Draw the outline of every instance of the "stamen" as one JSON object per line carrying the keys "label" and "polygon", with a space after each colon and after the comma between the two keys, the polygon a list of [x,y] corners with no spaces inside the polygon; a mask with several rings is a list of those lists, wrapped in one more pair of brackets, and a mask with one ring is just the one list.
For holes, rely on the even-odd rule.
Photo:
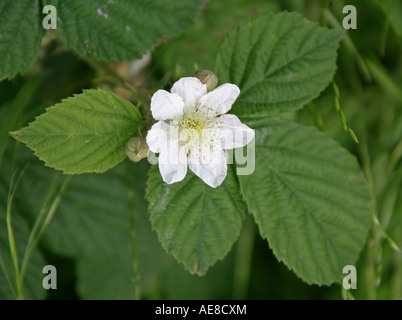
{"label": "stamen", "polygon": [[[196,104],[192,110],[188,111],[176,122],[179,129],[179,144],[189,150],[193,148],[199,148],[203,144],[203,140],[208,141],[208,143],[214,143],[215,138],[213,134],[209,133],[206,137],[206,133],[211,131],[208,127],[208,123],[216,118],[218,114],[210,108]],[[207,131],[202,131],[207,128]]]}

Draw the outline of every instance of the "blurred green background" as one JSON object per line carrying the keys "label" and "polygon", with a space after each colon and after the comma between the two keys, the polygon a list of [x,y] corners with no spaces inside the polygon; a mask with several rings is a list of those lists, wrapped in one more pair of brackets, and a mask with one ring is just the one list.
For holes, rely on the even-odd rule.
{"label": "blurred green background", "polygon": [[[341,284],[324,287],[307,285],[275,258],[249,216],[245,222],[241,236],[227,257],[211,268],[205,277],[191,275],[163,250],[150,226],[144,196],[147,165],[146,161],[136,164],[126,161],[104,175],[90,174],[74,176],[66,182],[66,177],[43,165],[27,148],[8,137],[7,132],[24,126],[53,104],[86,88],[101,86],[123,94],[97,66],[66,49],[55,33],[49,33],[43,42],[38,60],[28,74],[0,83],[0,250],[6,264],[10,261],[5,219],[9,189],[13,173],[22,173],[12,208],[12,216],[19,257],[40,210],[51,210],[51,204],[45,199],[59,197],[60,202],[53,218],[28,266],[25,290],[26,298],[45,299],[127,299],[133,298],[133,259],[138,261],[140,280],[140,298],[148,299],[342,299]],[[339,51],[338,70],[335,79],[340,91],[340,105],[348,126],[357,134],[358,145],[343,127],[342,114],[336,110],[334,89],[330,85],[321,96],[302,110],[289,116],[304,124],[318,127],[357,156],[368,181],[376,214],[389,237],[402,247],[402,48],[402,2],[398,0],[352,0],[346,1],[304,0],[204,0],[204,7],[192,26],[179,37],[158,45],[145,69],[130,76],[130,81],[146,88],[150,93],[175,81],[177,64],[185,75],[193,76],[195,62],[202,69],[214,69],[215,55],[224,36],[235,27],[266,13],[286,10],[300,12],[310,19],[331,27],[340,27],[343,19],[342,8],[348,4],[356,5],[358,17],[358,30],[349,30]],[[402,255],[393,250],[380,227],[373,225],[367,244],[358,262],[358,289],[351,291],[354,297],[360,299],[402,299]],[[58,273],[58,289],[46,291],[42,289],[42,268],[46,263],[56,266]],[[0,270],[0,299],[14,298],[4,275]],[[127,71],[125,65],[113,66],[118,71]],[[135,229],[135,251],[131,245]],[[64,193],[59,190],[64,183],[66,187]]]}

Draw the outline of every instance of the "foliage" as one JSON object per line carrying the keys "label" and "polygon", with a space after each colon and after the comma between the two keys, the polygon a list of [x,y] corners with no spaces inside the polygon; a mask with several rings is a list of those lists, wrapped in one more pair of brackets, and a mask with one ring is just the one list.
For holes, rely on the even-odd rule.
{"label": "foliage", "polygon": [[[339,298],[343,265],[358,265],[358,291],[351,292],[357,298],[402,298],[402,261],[398,247],[402,246],[401,175],[402,141],[401,87],[402,77],[399,4],[392,1],[353,0],[361,17],[358,30],[341,31],[343,0],[329,7],[322,1],[236,1],[162,0],[108,1],[92,0],[78,4],[71,0],[21,1],[0,1],[0,80],[0,97],[0,299],[44,298],[42,267],[52,263],[62,273],[58,290],[48,294],[48,298],[116,299],[165,298]],[[255,130],[255,172],[245,176],[237,175],[238,163],[229,166],[227,179],[214,190],[190,173],[184,181],[170,185],[163,182],[156,165],[126,161],[125,146],[130,137],[144,137],[152,124],[149,108],[152,93],[174,81],[174,69],[191,76],[194,61],[202,68],[214,69],[221,84],[229,82],[239,85],[241,93],[231,112]],[[41,25],[43,4],[55,5],[58,10],[58,31],[45,33]],[[146,52],[152,52],[152,60],[125,62],[143,57]],[[369,21],[370,16],[384,26],[382,31]]]}

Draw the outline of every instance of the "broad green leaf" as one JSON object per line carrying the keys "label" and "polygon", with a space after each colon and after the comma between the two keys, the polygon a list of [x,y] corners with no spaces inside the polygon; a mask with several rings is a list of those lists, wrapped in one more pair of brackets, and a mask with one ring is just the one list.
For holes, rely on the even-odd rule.
{"label": "broad green leaf", "polygon": [[269,244],[277,258],[282,261],[301,278],[308,283],[326,285],[341,280],[343,267],[347,265],[354,265],[365,243],[370,226],[371,218],[370,200],[365,180],[356,159],[337,143],[315,129],[280,120],[270,120],[256,130],[255,156],[256,168],[252,175],[240,177],[241,190],[250,211],[254,216],[263,237],[267,239]]}
{"label": "broad green leaf", "polygon": [[316,23],[307,20],[299,14],[286,12],[275,15],[270,15],[259,18],[242,27],[236,29],[228,35],[221,46],[217,56],[216,65],[216,72],[221,83],[229,82],[237,84],[242,92],[231,110],[245,121],[270,117],[300,108],[305,104],[318,96],[321,91],[327,86],[335,71],[337,50],[341,36],[341,32],[321,27]]}
{"label": "broad green leaf", "polygon": [[47,3],[56,6],[59,19],[58,30],[66,45],[87,57],[105,61],[118,61],[138,59],[157,44],[160,39],[178,35],[183,29],[191,24],[201,5],[201,0],[108,0],[89,0],[85,1],[63,0],[46,0]]}
{"label": "broad green leaf", "polygon": [[39,48],[44,31],[39,18],[39,1],[25,0],[14,1],[8,0],[0,0],[0,80],[7,78],[12,78],[18,74],[27,72],[35,60],[37,56]]}
{"label": "broad green leaf", "polygon": [[[0,300],[6,299],[9,300],[15,298],[4,271],[1,265],[3,264],[6,269],[11,281],[15,284],[15,274],[12,265],[6,222],[6,212],[7,188],[0,183],[0,261],[2,262],[0,265]],[[42,269],[46,264],[38,249],[35,249],[29,261],[24,281],[23,292],[24,299],[42,299],[47,294],[42,285],[43,276]],[[23,218],[18,210],[18,206],[14,203],[12,210],[11,219],[13,231],[19,263],[21,263],[27,243],[30,231],[27,223]]]}
{"label": "broad green leaf", "polygon": [[166,251],[171,254],[191,272],[201,275],[205,274],[209,267],[213,265],[218,259],[222,259],[229,251],[239,235],[246,209],[241,199],[238,188],[238,182],[234,170],[229,168],[227,176],[223,184],[216,189],[212,189],[192,173],[188,173],[186,178],[181,182],[169,185],[162,181],[157,165],[150,172],[146,194],[149,204],[149,209],[152,227],[158,234],[159,239]]}
{"label": "broad green leaf", "polygon": [[83,93],[64,100],[60,103],[47,109],[46,113],[40,116],[26,127],[18,131],[10,133],[14,138],[24,143],[35,152],[35,154],[49,166],[69,174],[92,172],[104,172],[118,164],[126,157],[124,147],[129,138],[136,135],[141,121],[141,116],[137,108],[127,101],[111,92],[98,90],[88,90]]}

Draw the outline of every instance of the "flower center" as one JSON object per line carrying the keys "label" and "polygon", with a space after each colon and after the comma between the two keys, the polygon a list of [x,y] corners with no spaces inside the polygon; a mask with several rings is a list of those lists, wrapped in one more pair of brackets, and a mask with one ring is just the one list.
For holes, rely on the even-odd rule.
{"label": "flower center", "polygon": [[204,120],[197,117],[193,114],[189,115],[185,115],[179,120],[178,125],[180,130],[191,129],[193,130],[200,131],[204,128],[205,124],[205,122]]}
{"label": "flower center", "polygon": [[188,149],[199,148],[205,139],[208,140],[208,137],[210,134],[208,127],[208,122],[216,118],[210,114],[198,106],[194,106],[196,107],[192,110],[186,112],[181,118],[176,120],[176,123],[179,130],[179,144],[186,147]]}
{"label": "flower center", "polygon": [[206,127],[206,125],[213,117],[204,110],[206,108],[200,108],[200,106],[196,105],[193,110],[186,112],[178,121],[179,130],[180,129],[190,129],[195,130],[199,132]]}

